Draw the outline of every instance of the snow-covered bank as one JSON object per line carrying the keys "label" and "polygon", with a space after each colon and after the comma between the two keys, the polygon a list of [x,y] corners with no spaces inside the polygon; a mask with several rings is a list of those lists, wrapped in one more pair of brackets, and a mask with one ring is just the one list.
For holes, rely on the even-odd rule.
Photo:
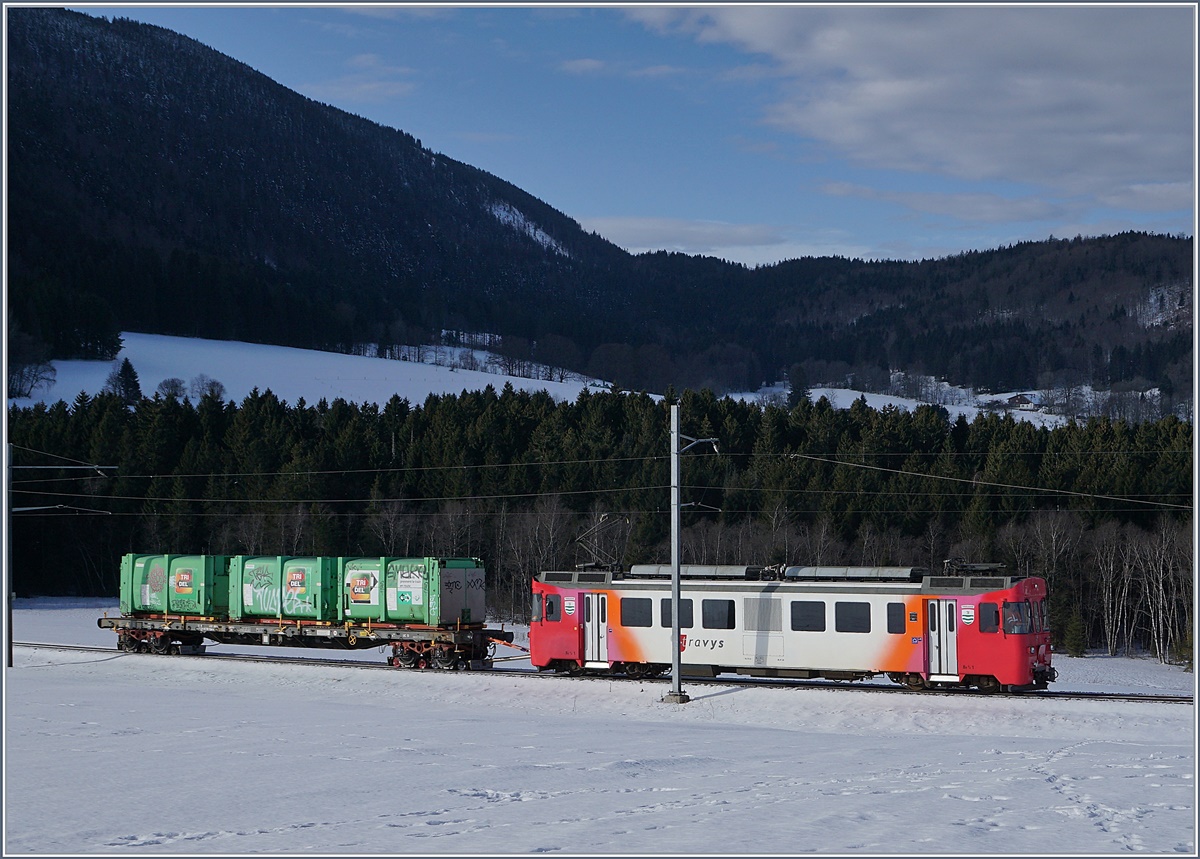
{"label": "snow-covered bank", "polygon": [[509,381],[519,390],[546,391],[559,400],[574,400],[587,385],[584,381],[560,382],[503,376],[487,372],[409,361],[401,361],[267,345],[125,332],[117,361],[55,361],[56,380],[49,389],[37,389],[31,398],[9,400],[10,404],[25,406],[38,402],[72,401],[81,392],[98,395],[115,365],[127,357],[137,373],[142,392],[149,397],[163,380],[176,377],[186,384],[201,373],[223,384],[226,398],[240,403],[255,387],[261,392],[270,389],[277,397],[294,405],[302,397],[310,404],[339,397],[349,402],[385,404],[394,394],[420,405],[429,394],[456,394],[492,386],[498,391]]}
{"label": "snow-covered bank", "polygon": [[[814,688],[770,689],[694,686],[690,705],[663,705],[661,685],[623,681],[403,672],[363,672],[348,668],[243,665],[125,654],[71,654],[21,647],[6,677],[6,853],[270,853],[689,854],[789,853],[1096,854],[1131,851],[1195,853],[1194,711],[1191,706],[875,694]],[[94,620],[116,601],[22,600],[14,604],[17,640],[113,643]],[[1063,688],[1192,689],[1191,674],[1146,659],[1059,660]]]}
{"label": "snow-covered bank", "polygon": [[[607,386],[598,380],[547,381],[413,361],[403,361],[255,344],[124,332],[123,348],[116,361],[55,361],[56,381],[48,388],[38,388],[30,398],[10,399],[9,405],[28,406],[41,402],[72,401],[81,391],[92,397],[103,390],[109,374],[127,357],[137,373],[143,394],[150,396],[164,379],[177,378],[186,386],[200,374],[222,383],[225,399],[240,403],[253,389],[270,390],[282,400],[295,404],[301,397],[309,404],[340,398],[350,402],[384,404],[395,394],[417,405],[431,394],[452,394],[511,384],[518,390],[547,391],[558,400],[573,401],[584,388],[602,389]],[[890,405],[910,410],[921,404],[917,400],[840,388],[818,387],[810,391],[813,401],[825,396],[836,409],[847,409],[861,396],[875,409]],[[944,405],[953,420],[962,414],[970,422],[985,408],[961,391],[957,402]],[[750,402],[786,401],[787,388],[778,386],[729,395]],[[1015,418],[1053,427],[1065,423],[1066,418],[1025,410],[1011,410]],[[487,353],[472,353],[478,363],[483,364]],[[456,351],[445,347],[443,353]]]}

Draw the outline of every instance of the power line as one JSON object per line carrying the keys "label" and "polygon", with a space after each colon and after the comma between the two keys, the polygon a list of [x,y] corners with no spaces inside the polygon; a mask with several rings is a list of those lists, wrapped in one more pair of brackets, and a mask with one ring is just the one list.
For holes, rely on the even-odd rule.
{"label": "power line", "polygon": [[1080,497],[1101,500],[1108,500],[1180,509],[1191,509],[1190,505],[1171,504],[1166,502],[1144,501],[1134,497],[1111,496],[1093,493],[1084,493],[1044,487],[1033,487],[1016,484],[1008,484],[971,478],[964,478],[908,471],[839,460],[833,460],[805,454],[791,454],[792,457],[823,462],[830,464],[897,474],[919,478],[971,484],[975,486],[988,486],[1006,489]]}

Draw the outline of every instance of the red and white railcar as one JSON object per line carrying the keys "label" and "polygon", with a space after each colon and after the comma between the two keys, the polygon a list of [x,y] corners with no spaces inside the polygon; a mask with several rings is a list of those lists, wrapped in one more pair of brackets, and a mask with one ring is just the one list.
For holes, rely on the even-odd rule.
{"label": "red and white railcar", "polygon": [[[1046,608],[1046,584],[1042,578],[1009,576],[996,564],[948,565],[943,575],[931,575],[927,569],[899,567],[785,567],[685,566],[681,568],[680,640],[682,673],[693,677],[732,673],[756,676],[859,680],[882,674],[910,688],[975,687],[985,690],[1043,688],[1054,680]],[[628,574],[594,569],[543,572],[533,583],[533,612],[530,636],[531,662],[542,671],[621,673],[634,677],[660,675],[670,669],[672,616],[669,566],[634,566]]]}

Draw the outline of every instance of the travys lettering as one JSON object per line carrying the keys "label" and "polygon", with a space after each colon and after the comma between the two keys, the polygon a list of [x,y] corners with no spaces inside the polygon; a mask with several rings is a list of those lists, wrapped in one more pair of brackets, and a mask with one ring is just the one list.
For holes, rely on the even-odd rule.
{"label": "travys lettering", "polygon": [[714,650],[723,648],[725,643],[724,639],[705,639],[692,637],[687,640],[687,647]]}

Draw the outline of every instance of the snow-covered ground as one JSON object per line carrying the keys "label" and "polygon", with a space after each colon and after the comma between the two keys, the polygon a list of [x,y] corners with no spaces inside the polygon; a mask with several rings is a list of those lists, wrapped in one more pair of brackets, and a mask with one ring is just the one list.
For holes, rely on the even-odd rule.
{"label": "snow-covered ground", "polygon": [[311,405],[340,397],[348,402],[385,404],[395,394],[418,406],[430,394],[455,394],[483,389],[490,384],[498,391],[509,381],[519,390],[546,391],[559,400],[574,400],[589,383],[585,381],[560,382],[503,376],[487,372],[438,365],[257,344],[124,332],[122,350],[115,361],[55,361],[56,378],[51,388],[35,390],[32,398],[10,399],[8,403],[26,406],[39,402],[72,401],[81,391],[93,396],[102,390],[110,373],[124,359],[129,359],[139,378],[139,384],[144,394],[151,397],[160,383],[169,378],[180,378],[186,386],[201,373],[223,384],[226,399],[240,403],[255,387],[262,393],[269,389],[279,398],[293,405],[302,397]]}
{"label": "snow-covered ground", "polygon": [[[302,396],[308,404],[340,397],[349,402],[385,404],[395,393],[417,406],[430,394],[456,394],[485,388],[489,384],[499,391],[509,381],[517,390],[546,390],[558,400],[573,401],[584,388],[605,388],[606,382],[579,378],[568,382],[538,380],[448,366],[450,353],[469,350],[440,349],[444,364],[384,359],[247,343],[124,332],[122,350],[115,361],[55,361],[56,380],[50,387],[37,389],[31,398],[9,399],[9,405],[29,406],[37,402],[72,401],[81,391],[93,396],[103,389],[110,373],[127,357],[137,373],[142,392],[150,397],[161,382],[169,378],[181,379],[185,386],[202,374],[223,384],[226,399],[240,403],[255,387],[261,392],[270,389],[277,397],[294,405]],[[821,387],[810,390],[814,401],[825,395],[835,408],[847,409],[862,395],[873,409],[892,404],[910,410],[919,404],[917,400],[840,388]],[[963,414],[970,422],[983,408],[976,399],[956,388],[941,391],[952,420]],[[729,395],[752,402],[786,401],[787,387],[778,386]],[[1012,410],[1014,417],[1050,427],[1064,423],[1065,418],[1024,410]],[[487,352],[472,352],[477,364],[485,364]],[[428,348],[428,362],[434,359],[434,349]]]}
{"label": "snow-covered ground", "polygon": [[[664,686],[641,682],[513,676],[529,664],[509,661],[491,675],[365,671],[312,665],[255,665],[141,655],[69,653],[19,646],[5,677],[5,854],[599,854],[1033,854],[1196,853],[1195,719],[1192,705],[876,694],[842,689],[687,686],[689,705],[660,704]],[[1193,675],[1150,659],[1056,658],[1062,689],[1193,692]],[[116,638],[94,622],[117,601],[37,599],[15,602],[16,640],[113,645]]]}

